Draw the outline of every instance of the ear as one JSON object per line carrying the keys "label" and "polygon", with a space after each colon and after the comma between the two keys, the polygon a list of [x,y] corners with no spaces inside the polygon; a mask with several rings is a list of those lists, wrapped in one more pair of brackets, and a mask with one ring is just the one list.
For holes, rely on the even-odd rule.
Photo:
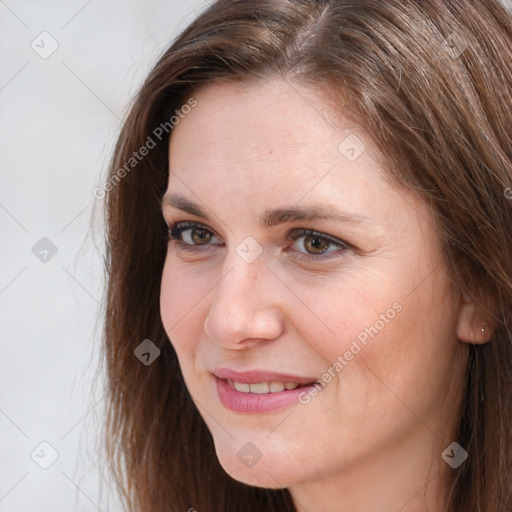
{"label": "ear", "polygon": [[482,344],[490,341],[498,322],[496,318],[492,315],[488,309],[476,301],[475,297],[463,292],[461,296],[456,332],[459,340],[466,343],[478,344]]}

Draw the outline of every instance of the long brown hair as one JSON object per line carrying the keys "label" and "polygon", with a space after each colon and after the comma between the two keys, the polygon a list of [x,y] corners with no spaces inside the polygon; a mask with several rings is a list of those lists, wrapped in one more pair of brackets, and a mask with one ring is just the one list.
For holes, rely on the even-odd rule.
{"label": "long brown hair", "polygon": [[[200,87],[219,80],[261,80],[277,74],[292,83],[324,87],[336,108],[346,105],[385,157],[390,177],[430,204],[453,278],[460,291],[474,296],[496,327],[489,343],[469,346],[466,387],[457,441],[470,454],[466,462],[451,474],[448,512],[498,512],[512,510],[512,280],[512,17],[499,0],[221,0],[211,5],[178,36],[152,69],[135,100],[120,134],[104,190],[106,194],[106,270],[108,282],[104,336],[104,361],[108,386],[104,439],[109,463],[128,509],[146,512],[185,511],[212,512],[295,511],[289,491],[262,489],[241,484],[227,475],[217,461],[210,433],[194,405],[183,382],[176,354],[164,331],[159,310],[160,281],[167,248],[166,228],[159,206],[168,181],[168,144],[173,124],[180,122],[181,109]],[[147,367],[133,353],[144,339],[149,339],[161,350],[160,356]]]}

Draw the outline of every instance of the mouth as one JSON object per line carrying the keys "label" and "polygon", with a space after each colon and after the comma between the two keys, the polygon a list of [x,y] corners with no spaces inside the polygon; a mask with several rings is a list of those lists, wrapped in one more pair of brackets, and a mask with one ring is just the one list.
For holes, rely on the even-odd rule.
{"label": "mouth", "polygon": [[264,394],[277,393],[291,390],[312,385],[317,381],[306,384],[300,384],[295,381],[273,381],[257,383],[252,383],[240,382],[229,379],[220,379],[227,382],[230,387],[241,393]]}
{"label": "mouth", "polygon": [[239,413],[261,413],[277,411],[297,403],[301,395],[307,392],[319,382],[312,378],[307,378],[269,372],[253,371],[240,373],[225,369],[216,369],[212,374],[215,380],[218,396],[221,402],[226,408]]}

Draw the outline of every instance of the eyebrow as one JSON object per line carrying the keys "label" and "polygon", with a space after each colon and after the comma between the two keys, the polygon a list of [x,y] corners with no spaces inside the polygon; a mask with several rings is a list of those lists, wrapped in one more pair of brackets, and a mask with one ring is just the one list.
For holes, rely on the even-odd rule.
{"label": "eyebrow", "polygon": [[[372,220],[368,217],[355,213],[342,211],[331,205],[327,204],[314,205],[299,207],[295,205],[292,206],[266,210],[260,220],[260,224],[265,227],[270,227],[286,222],[312,220],[331,220],[348,224],[366,224]],[[177,194],[168,194],[163,197],[161,202],[162,208],[169,206],[182,210],[192,215],[200,217],[206,220],[211,220],[205,208],[198,204],[191,201],[184,196]]]}

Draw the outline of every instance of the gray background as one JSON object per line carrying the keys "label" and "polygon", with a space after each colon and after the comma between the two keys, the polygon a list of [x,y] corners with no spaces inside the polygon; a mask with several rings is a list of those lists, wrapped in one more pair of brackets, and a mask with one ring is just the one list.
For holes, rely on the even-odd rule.
{"label": "gray background", "polygon": [[[31,512],[112,511],[121,510],[115,494],[110,495],[98,447],[97,433],[103,406],[102,384],[97,375],[99,341],[97,319],[104,281],[102,266],[102,204],[92,194],[104,173],[130,99],[153,63],[173,38],[207,3],[196,0],[72,0],[0,0],[0,227],[2,255],[0,270],[0,512]],[[46,242],[39,242],[45,236],[58,251],[53,255]],[[45,470],[40,466],[52,463],[55,450],[59,457]],[[39,444],[45,440],[52,448]]]}

